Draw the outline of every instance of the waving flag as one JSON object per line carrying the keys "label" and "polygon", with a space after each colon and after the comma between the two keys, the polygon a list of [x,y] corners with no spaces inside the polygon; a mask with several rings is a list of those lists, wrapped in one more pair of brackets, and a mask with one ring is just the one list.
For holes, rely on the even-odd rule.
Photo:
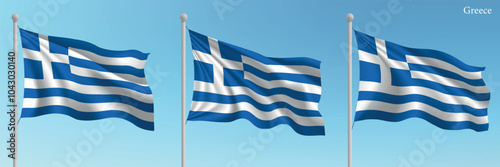
{"label": "waving flag", "polygon": [[271,128],[280,124],[288,124],[298,133],[304,135],[324,135],[324,123],[318,108],[321,92],[320,61],[308,58],[273,58],[265,57],[257,53],[205,36],[190,30],[194,59],[195,81],[192,102],[188,120],[199,121],[230,122],[242,118],[248,120],[259,128]]}
{"label": "waving flag", "polygon": [[424,49],[416,49],[404,47],[393,43],[372,37],[356,31],[356,37],[358,44],[360,64],[360,77],[358,101],[355,121],[370,119],[377,119],[394,122],[416,117],[424,119],[440,128],[452,130],[467,129],[472,129],[476,131],[488,131],[488,121],[487,110],[490,98],[490,93],[483,80],[481,74],[484,68],[471,66],[464,63],[450,55],[439,51]]}
{"label": "waving flag", "polygon": [[113,117],[125,119],[139,127],[148,130],[154,130],[153,98],[152,93],[145,79],[144,68],[148,54],[134,50],[122,51],[112,51],[100,48],[87,42],[71,39],[42,35],[20,29],[24,56],[25,76],[25,87],[23,105],[21,117],[34,117],[47,114],[57,113],[67,115],[79,120],[94,120]]}

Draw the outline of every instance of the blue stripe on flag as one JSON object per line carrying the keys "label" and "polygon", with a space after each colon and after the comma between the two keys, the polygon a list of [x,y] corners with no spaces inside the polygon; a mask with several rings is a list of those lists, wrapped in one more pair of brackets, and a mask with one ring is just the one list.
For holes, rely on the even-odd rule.
{"label": "blue stripe on flag", "polygon": [[321,61],[305,57],[289,58],[265,58],[262,56],[253,56],[250,58],[252,58],[264,64],[269,65],[294,65],[307,66],[315,68],[320,69]]}
{"label": "blue stripe on flag", "polygon": [[484,131],[488,131],[489,124],[476,124],[472,122],[468,121],[456,122],[445,121],[420,110],[412,110],[401,113],[390,113],[382,111],[370,110],[365,110],[361,111],[357,111],[355,117],[355,121],[359,121],[363,120],[374,119],[387,121],[394,122],[399,122],[411,118],[421,118],[433,124],[434,125],[443,129],[451,130],[472,129],[478,132]]}
{"label": "blue stripe on flag", "polygon": [[21,117],[26,118],[31,117],[35,117],[48,114],[60,114],[67,115],[75,119],[80,120],[96,120],[108,118],[121,118],[126,120],[132,123],[138,127],[147,130],[154,131],[154,123],[142,120],[130,114],[123,111],[116,110],[112,110],[95,112],[84,112],[78,111],[72,108],[65,106],[53,105],[55,106],[50,106],[35,108],[23,108]]}
{"label": "blue stripe on flag", "polygon": [[293,130],[298,133],[304,135],[325,135],[324,126],[304,126],[300,125],[295,122],[290,118],[285,116],[278,117],[272,120],[267,121],[258,119],[252,114],[247,111],[240,111],[233,113],[229,114],[221,113],[205,112],[195,111],[197,112],[190,111],[188,118],[188,120],[193,121],[201,121],[224,122],[230,122],[234,121],[238,119],[245,119],[249,121],[254,125],[259,128],[265,129],[269,129],[278,125],[282,124],[286,124],[292,127]]}
{"label": "blue stripe on flag", "polygon": [[297,108],[285,102],[276,102],[269,104],[263,104],[258,102],[251,97],[247,95],[236,95],[230,96],[204,92],[194,91],[193,96],[193,101],[197,101],[212,102],[226,104],[234,104],[244,102],[248,103],[252,105],[258,109],[265,112],[269,112],[278,109],[282,108],[286,108],[290,110],[297,115],[302,116],[322,116],[317,110],[306,110]]}

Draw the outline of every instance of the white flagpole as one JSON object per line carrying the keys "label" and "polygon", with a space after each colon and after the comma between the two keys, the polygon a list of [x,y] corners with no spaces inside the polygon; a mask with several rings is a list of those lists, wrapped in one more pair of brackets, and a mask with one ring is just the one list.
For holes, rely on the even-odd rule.
{"label": "white flagpole", "polygon": [[352,22],[354,18],[354,16],[353,15],[349,13],[346,17],[346,18],[348,22],[348,167],[352,167]]}
{"label": "white flagpole", "polygon": [[[19,14],[14,14],[12,15],[13,25],[13,51],[15,56],[14,65],[14,77],[15,75],[14,82],[14,89],[17,89],[17,58],[18,53],[17,46],[17,22],[19,18]],[[17,94],[17,90],[14,93],[14,99],[13,103],[14,107],[14,120],[15,118],[14,125],[14,137],[15,143],[14,141],[15,146],[14,147],[15,151],[14,152],[13,167],[17,167],[18,149],[18,136],[17,131],[18,133],[17,118]]]}
{"label": "white flagpole", "polygon": [[185,14],[181,14],[180,17],[182,24],[182,52],[181,50],[182,58],[182,89],[181,87],[182,95],[181,99],[182,98],[181,102],[182,112],[181,121],[182,125],[182,142],[181,151],[182,149],[181,161],[182,167],[185,167],[185,131],[186,126],[185,109],[186,101],[185,103],[186,96],[185,98],[186,90],[185,86],[186,84],[186,45],[186,31],[186,25],[187,15]]}

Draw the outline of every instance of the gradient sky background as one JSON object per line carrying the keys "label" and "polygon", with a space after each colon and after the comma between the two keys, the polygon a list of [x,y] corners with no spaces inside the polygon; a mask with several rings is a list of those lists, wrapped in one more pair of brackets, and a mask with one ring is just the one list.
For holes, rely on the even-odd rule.
{"label": "gradient sky background", "polygon": [[[146,66],[148,81],[153,90],[155,103],[155,131],[145,131],[122,119],[105,119],[112,122],[113,132],[105,134],[102,142],[92,146],[91,153],[81,158],[80,167],[151,167],[180,166],[180,140],[181,34],[180,13],[188,13],[187,26],[191,29],[211,37],[255,51],[269,57],[310,57],[321,61],[323,92],[319,108],[325,120],[326,136],[307,137],[296,134],[289,126],[281,125],[270,130],[260,130],[244,119],[229,123],[187,122],[187,167],[228,167],[237,164],[241,167],[298,167],[311,166],[318,167],[347,166],[347,63],[346,54],[347,30],[346,13],[353,13],[355,17],[353,25],[357,29],[370,35],[409,47],[435,49],[451,54],[470,65],[487,67],[482,75],[492,94],[489,110],[490,130],[479,133],[470,130],[448,131],[442,130],[423,120],[414,118],[396,123],[373,120],[356,122],[353,133],[353,167],[400,167],[405,160],[412,166],[441,167],[445,166],[464,167],[476,166],[487,167],[497,167],[500,163],[500,102],[497,97],[500,92],[500,56],[498,51],[500,35],[500,2],[492,0],[399,0],[399,11],[393,11],[389,20],[380,20],[371,13],[388,12],[388,5],[392,0],[309,1],[303,0],[201,0],[163,1],[157,0],[81,0],[3,0],[0,9],[0,50],[5,57],[0,60],[3,70],[7,71],[6,54],[12,50],[12,25],[11,14],[18,13],[21,17],[19,23],[20,27],[43,34],[84,40],[107,49],[118,50],[134,49],[151,53]],[[98,130],[101,121],[79,121],[64,115],[53,114],[22,120],[19,127],[19,167],[55,167],[56,162],[66,167],[67,148],[76,149],[79,143],[89,142],[82,131]],[[8,115],[4,113],[0,115],[0,150],[0,166],[10,166],[13,162],[7,158]],[[187,108],[189,108],[193,84],[193,67],[190,41],[187,37]],[[445,142],[435,141],[435,149],[425,153],[415,142],[432,140],[432,133],[442,133]],[[465,15],[462,10],[466,5],[475,8],[493,8],[493,15]],[[354,45],[354,99],[357,99],[357,84],[358,76],[357,49]],[[229,9],[220,18],[213,3],[229,5]],[[57,12],[47,12],[40,3],[57,2]],[[0,72],[0,85],[6,93],[6,73]],[[2,97],[2,111],[6,112],[7,99]],[[258,146],[249,144],[256,138]]]}

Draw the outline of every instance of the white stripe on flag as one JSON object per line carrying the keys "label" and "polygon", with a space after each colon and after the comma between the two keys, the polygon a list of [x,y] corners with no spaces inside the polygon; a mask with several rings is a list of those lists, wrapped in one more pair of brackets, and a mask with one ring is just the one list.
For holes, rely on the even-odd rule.
{"label": "white stripe on flag", "polygon": [[147,83],[145,78],[134,76],[135,75],[107,72],[99,71],[87,68],[84,68],[76,66],[70,65],[70,67],[71,73],[80,76],[103,79],[112,80],[123,81],[130,82],[143,86],[147,86]]}
{"label": "white stripe on flag", "polygon": [[243,64],[246,64],[256,68],[264,72],[269,73],[287,73],[294,74],[309,75],[319,77],[321,77],[320,69],[314,68],[315,67],[296,65],[267,65],[253,59],[249,57],[243,55],[241,56]]}
{"label": "white stripe on flag", "polygon": [[98,55],[89,51],[73,48],[69,48],[68,51],[68,55],[77,58],[92,61],[96,63],[105,65],[126,66],[130,66],[139,69],[144,69],[145,64],[147,60],[140,60],[133,57],[117,57],[119,58],[107,57],[99,55]]}
{"label": "white stripe on flag", "polygon": [[488,116],[475,116],[468,113],[454,113],[442,111],[426,104],[421,102],[411,102],[403,104],[393,104],[379,101],[361,100],[363,101],[358,101],[357,106],[357,111],[368,110],[374,110],[386,112],[391,113],[402,113],[406,111],[413,110],[420,110],[436,117],[440,119],[445,121],[456,122],[469,121],[473,122],[477,124],[484,124],[488,123]]}
{"label": "white stripe on flag", "polygon": [[37,108],[56,105],[66,106],[82,112],[100,112],[110,110],[116,110],[125,112],[130,114],[142,120],[150,122],[154,122],[154,113],[145,112],[127,104],[114,102],[102,103],[85,103],[79,102],[69,98],[64,97],[60,97],[54,96],[56,97],[32,98],[24,98],[23,103],[23,108]]}

